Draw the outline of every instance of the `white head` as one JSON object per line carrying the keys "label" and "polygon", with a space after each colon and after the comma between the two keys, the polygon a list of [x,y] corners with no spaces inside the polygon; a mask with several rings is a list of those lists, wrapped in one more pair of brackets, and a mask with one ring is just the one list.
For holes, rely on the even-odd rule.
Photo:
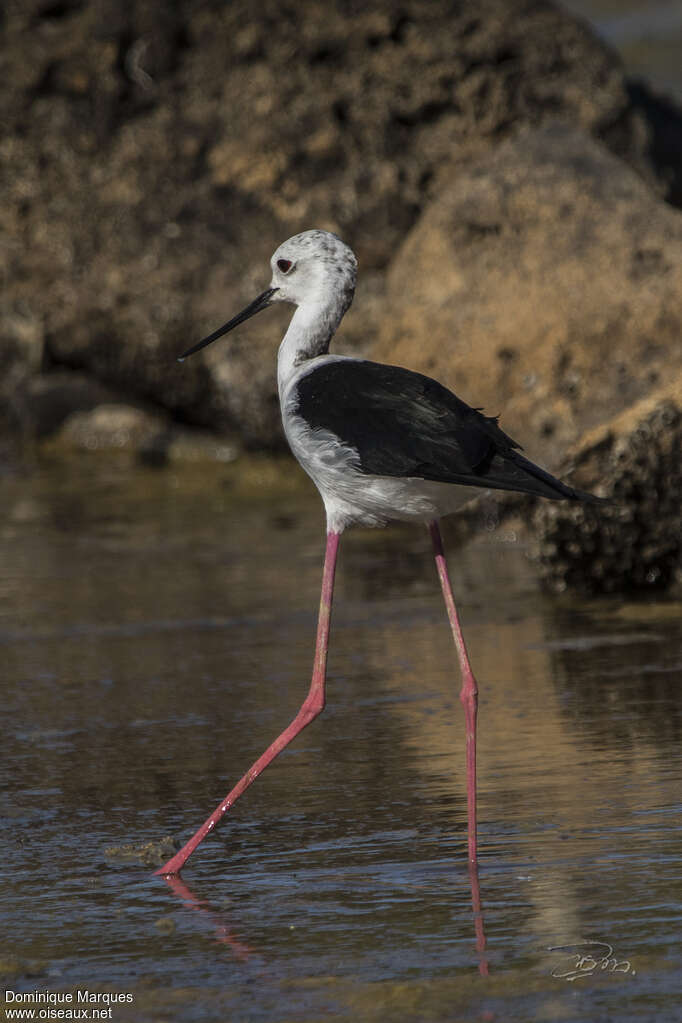
{"label": "white head", "polygon": [[295,235],[280,245],[271,258],[272,279],[270,287],[238,314],[212,334],[192,347],[180,357],[180,361],[209,344],[272,303],[282,301],[291,303],[299,307],[309,325],[307,332],[311,335],[313,322],[318,327],[319,341],[326,345],[352,301],[356,282],[357,260],[352,250],[333,233],[315,228]]}
{"label": "white head", "polygon": [[308,304],[327,305],[332,301],[343,305],[345,312],[352,300],[356,283],[357,261],[351,249],[334,233],[316,229],[303,232],[292,237],[279,246],[271,258],[272,277],[271,288],[276,289],[272,296],[272,301],[286,301],[298,305]]}

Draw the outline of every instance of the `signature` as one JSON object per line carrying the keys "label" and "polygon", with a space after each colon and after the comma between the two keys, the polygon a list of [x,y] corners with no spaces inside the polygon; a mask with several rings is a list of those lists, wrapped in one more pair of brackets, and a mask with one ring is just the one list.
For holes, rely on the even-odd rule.
{"label": "signature", "polygon": [[561,946],[550,946],[547,950],[551,952],[566,952],[570,965],[562,967],[556,967],[551,971],[551,976],[572,982],[579,978],[592,976],[599,971],[603,972],[629,974],[634,977],[636,973],[629,960],[619,960],[613,955],[614,949],[608,942],[604,942],[592,940],[581,940],[581,941]]}

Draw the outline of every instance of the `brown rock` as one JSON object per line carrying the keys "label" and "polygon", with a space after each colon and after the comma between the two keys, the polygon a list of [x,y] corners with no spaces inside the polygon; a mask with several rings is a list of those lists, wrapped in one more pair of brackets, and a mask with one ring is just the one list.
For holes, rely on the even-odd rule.
{"label": "brown rock", "polygon": [[172,423],[168,416],[155,411],[110,401],[92,408],[75,411],[65,417],[60,429],[44,445],[44,450],[67,454],[71,451],[109,454],[119,452],[156,466],[185,462],[231,462],[238,456],[239,449],[208,431],[185,427]]}
{"label": "brown rock", "polygon": [[541,536],[540,559],[546,583],[556,591],[577,587],[597,592],[620,592],[665,589],[682,577],[682,372],[654,393],[584,437],[573,454],[580,482],[613,495],[610,506],[572,505],[544,502],[535,509],[534,524]]}
{"label": "brown rock", "polygon": [[103,451],[121,451],[136,452],[154,444],[156,438],[167,429],[167,423],[163,417],[140,409],[121,404],[103,404],[87,412],[74,412],[66,419],[55,442],[62,450],[70,447],[90,452]]}
{"label": "brown rock", "polygon": [[71,413],[87,412],[100,404],[115,400],[113,393],[96,379],[75,371],[58,370],[48,373],[29,376],[16,388],[8,403],[8,412],[14,425],[25,439],[40,439],[54,433]]}
{"label": "brown rock", "polygon": [[659,201],[637,175],[600,145],[573,128],[557,124],[523,133],[456,174],[420,218],[392,264],[388,277],[387,316],[371,356],[428,372],[449,385],[467,402],[502,416],[502,425],[536,457],[555,469],[562,461],[567,448],[587,429],[605,421],[648,393],[682,364],[682,215]]}
{"label": "brown rock", "polygon": [[[134,398],[155,402],[185,421],[241,434],[252,445],[280,443],[272,357],[277,328],[260,321],[232,346],[177,367],[173,357],[264,287],[268,255],[287,235],[312,226],[336,228],[359,250],[367,299],[381,291],[373,272],[382,270],[453,166],[485,153],[521,126],[559,115],[602,137],[662,192],[675,197],[681,144],[675,113],[658,106],[656,123],[642,114],[645,104],[627,88],[616,59],[584,26],[548,4],[506,0],[471,0],[455,6],[447,0],[375,0],[363,5],[334,4],[208,0],[200,5],[146,0],[10,4],[3,20],[2,55],[6,88],[0,92],[2,201],[0,205],[5,301],[46,337],[46,363],[86,372]],[[380,304],[366,301],[362,318],[348,320],[347,342],[361,344]]]}

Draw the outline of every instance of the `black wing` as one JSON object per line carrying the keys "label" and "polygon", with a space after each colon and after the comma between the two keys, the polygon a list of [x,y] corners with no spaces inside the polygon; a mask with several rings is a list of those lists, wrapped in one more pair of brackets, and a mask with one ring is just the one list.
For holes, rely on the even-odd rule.
{"label": "black wing", "polygon": [[297,411],[311,427],[331,431],[345,444],[357,450],[362,471],[369,475],[421,478],[434,481],[524,492],[544,497],[592,500],[600,500],[569,487],[519,454],[519,445],[500,429],[495,418],[485,416],[456,397],[453,393],[433,379],[405,369],[364,360],[342,359],[328,362],[304,375],[297,384]]}

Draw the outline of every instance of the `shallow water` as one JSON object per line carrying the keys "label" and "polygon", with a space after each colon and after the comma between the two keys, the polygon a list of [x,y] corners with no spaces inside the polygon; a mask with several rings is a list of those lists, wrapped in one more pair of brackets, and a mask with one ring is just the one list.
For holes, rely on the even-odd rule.
{"label": "shallow water", "polygon": [[328,704],[323,716],[259,779],[192,859],[174,889],[124,849],[172,835],[183,842],[295,712],[309,684],[324,540],[319,498],[292,467],[279,477],[265,465],[160,471],[85,463],[0,477],[4,513],[0,536],[0,644],[3,728],[1,921],[3,988],[16,992],[106,991],[132,995],[133,1004],[112,1006],[113,1020],[577,1020],[675,1020],[682,1000],[679,939],[682,916],[681,604],[543,596],[525,550],[505,527],[460,550],[449,544],[453,580],[480,689],[480,890],[487,949],[477,952],[466,856],[466,814],[462,722],[454,657],[425,530],[352,531],[342,540],[330,650]]}

